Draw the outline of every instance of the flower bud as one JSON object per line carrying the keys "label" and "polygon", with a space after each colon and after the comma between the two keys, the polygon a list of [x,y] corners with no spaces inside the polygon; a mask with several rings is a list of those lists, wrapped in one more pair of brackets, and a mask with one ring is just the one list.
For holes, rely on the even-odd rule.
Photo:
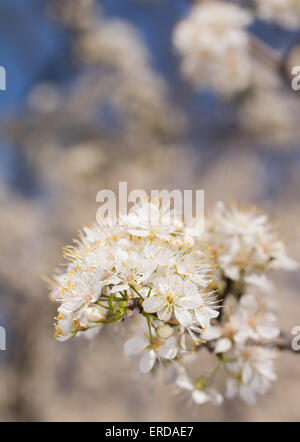
{"label": "flower bud", "polygon": [[172,327],[168,325],[166,325],[158,327],[157,331],[159,336],[163,339],[166,339],[170,337],[173,333],[173,329]]}
{"label": "flower bud", "polygon": [[105,319],[105,317],[100,309],[101,308],[95,307],[97,306],[93,306],[85,309],[84,315],[87,320],[91,322],[98,322]]}

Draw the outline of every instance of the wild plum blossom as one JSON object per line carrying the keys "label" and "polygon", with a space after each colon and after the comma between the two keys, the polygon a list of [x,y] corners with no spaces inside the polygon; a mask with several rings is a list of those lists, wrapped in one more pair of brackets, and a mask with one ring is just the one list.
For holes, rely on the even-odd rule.
{"label": "wild plum blossom", "polygon": [[[206,217],[205,230],[200,237],[196,231],[190,238],[191,230],[174,215],[171,224],[162,222],[169,209],[164,210],[161,205],[147,200],[138,203],[128,215],[122,215],[122,222],[117,224],[114,218],[101,219],[98,215],[96,223],[84,228],[72,245],[63,248],[63,255],[66,261],[62,272],[55,275],[50,298],[59,303],[58,313],[55,319],[55,338],[62,342],[82,335],[90,339],[111,323],[119,323],[120,327],[141,322],[139,331],[127,339],[124,345],[124,355],[138,357],[140,372],[156,374],[161,368],[172,375],[168,377],[183,394],[198,404],[209,402],[218,405],[223,402],[223,395],[213,385],[220,370],[226,375],[226,397],[238,396],[249,403],[254,403],[258,394],[267,392],[276,378],[274,363],[276,355],[274,348],[280,335],[275,306],[272,296],[274,288],[265,273],[271,268],[294,269],[297,265],[286,253],[284,243],[278,238],[277,233],[265,214],[253,209],[244,209],[219,203]],[[216,365],[211,373],[190,378],[185,369],[185,365],[189,356],[197,357],[198,351],[205,347],[216,360]],[[151,209],[156,217],[154,226]]]}
{"label": "wild plum blossom", "polygon": [[207,218],[206,230],[203,238],[210,247],[216,258],[217,263],[226,276],[233,280],[239,280],[242,271],[249,275],[253,272],[266,270],[272,268],[290,270],[296,269],[297,265],[294,260],[288,257],[285,251],[284,243],[278,239],[276,230],[269,221],[267,216],[257,210],[255,205],[248,209],[234,205],[228,206],[219,202]]}
{"label": "wild plum blossom", "polygon": [[206,385],[208,380],[208,379],[204,377],[196,380],[193,384],[184,369],[181,369],[179,374],[176,380],[176,384],[181,390],[186,392],[192,399],[196,404],[200,405],[209,402],[213,403],[215,405],[221,405],[223,402],[223,397],[217,390]]}
{"label": "wild plum blossom", "polygon": [[249,86],[251,77],[251,63],[248,38],[246,27],[251,23],[252,17],[248,11],[234,4],[218,1],[202,2],[194,6],[188,16],[176,26],[173,37],[174,46],[182,57],[181,69],[184,75],[199,88],[211,87],[223,95],[230,95],[244,90]]}
{"label": "wild plum blossom", "polygon": [[277,379],[274,369],[274,361],[276,357],[276,352],[272,349],[259,346],[246,346],[244,347],[237,347],[235,352],[236,360],[237,361],[226,365],[231,373],[231,375],[227,381],[227,386],[226,397],[233,398],[238,394],[244,401],[250,404],[255,404],[257,394],[264,394],[270,389],[271,383]]}
{"label": "wild plum blossom", "polygon": [[133,249],[129,250],[117,250],[115,257],[115,269],[112,275],[104,283],[108,285],[112,284],[113,286],[111,292],[114,293],[119,291],[130,290],[131,285],[141,286],[142,284],[147,282],[153,273],[157,266],[155,260],[145,260],[138,252]]}
{"label": "wild plum blossom", "polygon": [[173,360],[176,356],[178,351],[177,347],[176,338],[172,335],[166,339],[162,339],[158,336],[154,338],[143,336],[138,335],[131,338],[125,342],[124,347],[124,353],[128,356],[137,354],[141,356],[139,363],[139,368],[142,373],[146,373],[150,371],[154,367],[156,360],[160,360],[161,358],[165,358],[167,360]]}
{"label": "wild plum blossom", "polygon": [[180,216],[175,209],[170,209],[169,204],[171,203],[165,204],[161,203],[159,199],[151,201],[142,199],[130,209],[128,214],[120,216],[120,223],[126,225],[129,233],[135,236],[148,236],[152,234],[170,240],[170,234],[182,232],[183,223],[182,222]]}
{"label": "wild plum blossom", "polygon": [[215,353],[224,353],[228,351],[235,345],[242,345],[251,340],[257,342],[266,342],[271,341],[278,337],[280,333],[279,327],[277,325],[277,317],[273,312],[267,309],[264,300],[253,295],[247,294],[241,298],[234,311],[227,320],[206,330],[202,335],[202,339],[209,341],[217,341],[214,349]]}
{"label": "wild plum blossom", "polygon": [[55,325],[56,329],[55,331],[55,335],[54,335],[57,340],[62,342],[69,339],[70,338],[75,335],[75,323],[73,315],[71,312],[62,312],[59,308],[58,310],[58,314],[56,318],[54,319],[57,321]]}
{"label": "wild plum blossom", "polygon": [[300,29],[300,4],[298,0],[255,0],[257,11],[258,16],[264,20],[276,22],[281,26],[288,29],[295,30]]}
{"label": "wild plum blossom", "polygon": [[101,291],[101,282],[102,269],[95,270],[91,267],[88,271],[77,268],[75,270],[71,268],[66,274],[62,275],[57,278],[58,284],[51,294],[52,298],[56,301],[61,301],[61,311],[81,313],[84,309],[97,300]]}
{"label": "wild plum blossom", "polygon": [[158,278],[153,281],[153,286],[151,296],[144,300],[143,305],[145,312],[152,313],[157,313],[159,319],[167,321],[172,318],[172,312],[179,323],[186,327],[192,326],[193,321],[192,312],[196,312],[200,309],[201,303],[204,303],[196,285],[192,282],[188,280],[183,280],[179,275],[171,274],[167,274],[165,278]]}

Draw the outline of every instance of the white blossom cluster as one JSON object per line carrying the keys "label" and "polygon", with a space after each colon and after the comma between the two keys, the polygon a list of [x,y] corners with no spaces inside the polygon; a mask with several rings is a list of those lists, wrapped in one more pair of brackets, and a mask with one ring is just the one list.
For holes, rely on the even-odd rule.
{"label": "white blossom cluster", "polygon": [[249,87],[251,76],[251,61],[249,53],[249,43],[246,27],[252,22],[252,15],[246,10],[241,8],[237,5],[218,1],[211,1],[198,4],[194,6],[188,16],[178,23],[174,32],[173,39],[175,47],[182,58],[182,73],[198,88],[208,87],[214,89],[222,95],[230,95],[241,91]]}
{"label": "white blossom cluster", "polygon": [[[272,295],[272,283],[267,279],[266,271],[271,268],[295,269],[297,264],[287,256],[283,242],[277,238],[276,233],[266,216],[254,208],[245,209],[220,203],[206,217],[204,234],[192,237],[188,233],[188,229],[176,213],[157,202],[142,200],[133,207],[126,216],[121,216],[118,223],[113,219],[99,220],[91,226],[84,228],[74,245],[64,248],[64,255],[67,259],[66,271],[56,276],[51,298],[60,303],[55,325],[55,336],[60,342],[84,334],[90,338],[106,324],[117,322],[121,323],[126,318],[141,325],[137,334],[124,343],[124,353],[137,357],[139,370],[143,373],[157,373],[161,368],[173,373],[171,377],[182,394],[186,394],[198,404],[210,401],[215,404],[223,403],[223,395],[213,386],[217,375],[221,369],[227,378],[225,395],[229,398],[239,395],[242,399],[251,404],[255,402],[257,394],[265,394],[276,377],[274,367],[276,337],[280,335]],[[216,368],[208,375],[192,378],[186,368],[185,360],[192,354],[198,355],[205,347],[216,360]]]}
{"label": "white blossom cluster", "polygon": [[300,0],[253,0],[248,3],[249,8],[244,7],[245,3],[216,0],[209,1],[203,0],[194,4],[188,14],[176,25],[173,36],[173,44],[181,59],[181,70],[186,79],[199,89],[211,88],[222,96],[229,97],[241,92],[248,91],[254,87],[255,56],[251,42],[251,32],[249,28],[256,18],[276,23],[289,30],[296,30],[300,28]]}
{"label": "white blossom cluster", "polygon": [[274,22],[285,28],[293,30],[299,29],[300,25],[300,2],[297,0],[255,0],[258,15],[261,19]]}

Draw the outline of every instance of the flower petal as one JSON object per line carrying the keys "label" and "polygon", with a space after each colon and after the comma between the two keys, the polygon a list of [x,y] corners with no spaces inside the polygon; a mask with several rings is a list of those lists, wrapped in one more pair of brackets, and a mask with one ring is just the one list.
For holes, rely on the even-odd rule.
{"label": "flower petal", "polygon": [[161,298],[157,296],[151,296],[143,301],[143,307],[145,312],[149,313],[153,313],[157,312],[162,308],[163,304],[163,302]]}
{"label": "flower petal", "polygon": [[231,340],[227,338],[222,338],[218,340],[215,349],[215,353],[223,353],[227,351],[231,348],[232,344],[231,345]]}
{"label": "flower petal", "polygon": [[203,391],[195,390],[192,393],[192,397],[194,401],[198,404],[202,404],[208,401],[209,400],[209,396]]}
{"label": "flower petal", "polygon": [[146,373],[150,371],[153,367],[156,359],[156,354],[154,350],[147,350],[143,355],[140,361],[139,366],[142,373]]}
{"label": "flower petal", "polygon": [[176,384],[181,388],[187,390],[192,391],[194,388],[193,384],[192,384],[186,374],[182,373],[178,375],[176,379]]}
{"label": "flower petal", "polygon": [[124,345],[124,354],[127,356],[134,354],[136,354],[142,351],[144,351],[143,350],[147,344],[145,339],[139,336],[135,336],[126,341]]}
{"label": "flower petal", "polygon": [[186,310],[175,308],[175,316],[178,321],[185,327],[188,327],[192,325],[192,317],[190,313]]}
{"label": "flower petal", "polygon": [[175,339],[170,338],[160,347],[159,352],[160,356],[171,360],[175,358],[177,354],[177,350],[176,341]]}

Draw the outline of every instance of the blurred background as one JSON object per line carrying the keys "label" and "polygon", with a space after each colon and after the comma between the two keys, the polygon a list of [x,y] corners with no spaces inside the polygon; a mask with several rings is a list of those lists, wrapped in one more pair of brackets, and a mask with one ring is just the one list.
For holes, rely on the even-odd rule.
{"label": "blurred background", "polygon": [[[1,134],[0,139],[0,323],[7,331],[7,351],[0,351],[0,420],[45,421],[59,420],[102,421],[125,420],[300,420],[300,356],[289,352],[282,354],[277,363],[279,379],[272,390],[253,407],[228,400],[221,409],[208,405],[192,410],[176,396],[171,388],[158,379],[155,388],[149,388],[148,379],[138,379],[130,362],[122,354],[123,342],[131,330],[105,329],[92,344],[83,338],[61,343],[54,341],[52,324],[56,306],[49,301],[47,285],[41,275],[50,275],[61,260],[61,248],[72,240],[78,229],[94,220],[97,208],[96,195],[101,188],[117,190],[119,181],[128,181],[128,189],[204,189],[206,210],[219,200],[256,203],[278,221],[290,255],[299,260],[300,206],[299,195],[300,173],[300,92],[294,92],[284,75],[271,64],[258,59],[255,71],[255,88],[234,100],[224,99],[210,89],[197,90],[180,74],[180,59],[172,43],[172,34],[176,25],[191,9],[191,1],[182,0],[0,0],[0,65],[5,67],[7,75],[7,91],[0,91]],[[280,324],[287,332],[300,323],[300,276],[296,273],[274,275]],[[300,65],[300,58],[292,43],[300,38],[300,30],[286,30],[277,25],[256,20],[250,31],[281,57],[293,46],[293,65]]]}

